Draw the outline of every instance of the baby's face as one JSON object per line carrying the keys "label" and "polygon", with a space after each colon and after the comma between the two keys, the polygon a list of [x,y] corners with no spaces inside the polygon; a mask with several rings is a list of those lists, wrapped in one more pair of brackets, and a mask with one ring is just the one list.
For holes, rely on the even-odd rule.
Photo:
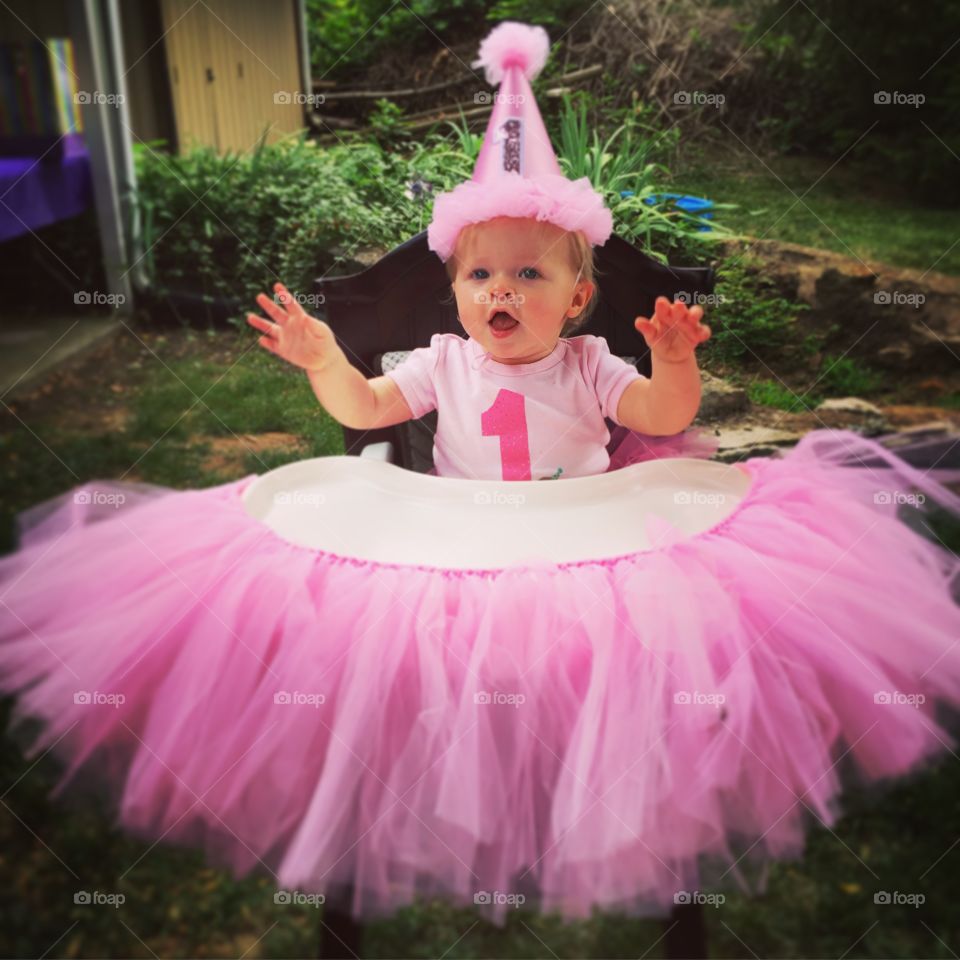
{"label": "baby's face", "polygon": [[[500,217],[489,221],[474,231],[468,244],[457,250],[458,266],[453,285],[461,323],[469,336],[483,346],[497,361],[510,364],[531,363],[548,356],[555,348],[566,319],[580,314],[593,292],[594,285],[579,279],[571,265],[564,231],[550,224],[523,218]],[[510,313],[516,323],[501,332],[489,321],[500,310]]]}

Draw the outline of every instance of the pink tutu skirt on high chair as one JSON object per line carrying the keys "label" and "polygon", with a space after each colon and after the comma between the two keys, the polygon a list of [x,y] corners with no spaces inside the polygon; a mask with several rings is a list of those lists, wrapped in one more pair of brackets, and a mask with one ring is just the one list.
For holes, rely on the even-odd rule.
{"label": "pink tutu skirt on high chair", "polygon": [[[850,432],[818,430],[781,456],[745,460],[750,483],[724,520],[694,536],[675,536],[652,548],[602,559],[473,569],[377,562],[291,543],[248,513],[241,496],[258,474],[206,489],[176,490],[148,484],[96,482],[32,507],[18,516],[19,548],[0,560],[0,689],[16,698],[13,729],[31,758],[48,748],[63,766],[57,794],[81,781],[101,783],[116,825],[146,840],[195,846],[236,874],[267,871],[281,889],[345,897],[357,918],[384,915],[422,895],[472,907],[500,925],[517,903],[574,920],[601,909],[664,917],[682,892],[763,891],[770,860],[801,857],[808,829],[841,817],[843,790],[918,774],[954,749],[960,690],[960,560],[917,526],[936,505],[958,518],[960,501],[941,475],[916,469],[877,442]],[[620,466],[643,454],[634,435],[613,459]],[[679,440],[687,454],[711,440],[701,435]]]}

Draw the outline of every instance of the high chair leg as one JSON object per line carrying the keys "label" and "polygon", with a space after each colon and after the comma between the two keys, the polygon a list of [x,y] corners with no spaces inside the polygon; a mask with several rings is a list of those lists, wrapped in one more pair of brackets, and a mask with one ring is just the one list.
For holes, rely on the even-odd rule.
{"label": "high chair leg", "polygon": [[663,922],[666,929],[665,944],[665,957],[669,960],[707,960],[708,954],[706,925],[701,904],[697,903],[674,905],[670,918]]}
{"label": "high chair leg", "polygon": [[[665,935],[665,960],[709,960],[706,926],[701,904],[694,903],[674,906],[669,919],[664,921]],[[347,906],[328,902],[325,906],[321,930],[319,960],[360,960],[364,925],[354,919]]]}
{"label": "high chair leg", "polygon": [[349,896],[338,902],[326,902],[321,923],[321,930],[318,957],[322,960],[359,960],[361,952],[363,924],[355,920],[349,909]]}

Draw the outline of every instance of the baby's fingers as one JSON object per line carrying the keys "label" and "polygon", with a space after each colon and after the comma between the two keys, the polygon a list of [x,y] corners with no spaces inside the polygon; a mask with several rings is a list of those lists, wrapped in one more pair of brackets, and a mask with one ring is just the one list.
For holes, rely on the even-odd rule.
{"label": "baby's fingers", "polygon": [[256,296],[256,301],[267,314],[275,320],[277,324],[282,325],[289,320],[290,316],[281,305],[277,304],[265,294],[261,293]]}
{"label": "baby's fingers", "polygon": [[654,320],[658,321],[661,326],[668,325],[675,306],[666,296],[660,296],[656,298],[655,305]]}
{"label": "baby's fingers", "polygon": [[656,337],[658,333],[658,326],[655,321],[639,315],[635,320],[635,326],[639,332],[645,336]]}
{"label": "baby's fingers", "polygon": [[250,325],[272,337],[279,332],[277,325],[255,314],[247,313],[247,320]]}
{"label": "baby's fingers", "polygon": [[703,311],[702,307],[698,306],[694,306],[689,311],[685,321],[687,328],[692,335],[695,343],[701,343],[708,339],[711,335],[711,331],[708,325],[702,323]]}
{"label": "baby's fingers", "polygon": [[282,283],[278,282],[274,284],[274,291],[291,315],[302,316],[306,315],[301,304],[287,289]]}

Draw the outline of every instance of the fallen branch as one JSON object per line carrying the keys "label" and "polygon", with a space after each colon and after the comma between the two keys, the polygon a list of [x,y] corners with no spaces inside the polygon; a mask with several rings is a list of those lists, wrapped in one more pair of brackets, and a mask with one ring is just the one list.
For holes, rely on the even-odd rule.
{"label": "fallen branch", "polygon": [[[364,91],[348,91],[338,92],[329,89],[326,81],[313,81],[313,89],[320,89],[322,84],[327,91],[324,95],[326,100],[342,101],[347,100],[384,99],[393,100],[432,93],[471,81],[476,82],[478,77],[474,74],[465,74],[461,77],[422,87],[396,90]],[[562,84],[588,78],[600,74],[604,68],[600,63],[592,66],[576,70],[554,79],[555,83]]]}
{"label": "fallen branch", "polygon": [[[461,77],[422,87],[388,91],[350,91],[338,92],[331,90],[325,94],[326,99],[339,101],[350,100],[379,99],[383,98],[392,100],[421,95],[434,92],[462,84],[468,80],[476,81],[476,77],[472,75],[465,75]],[[313,81],[313,88],[317,90],[319,81]]]}

